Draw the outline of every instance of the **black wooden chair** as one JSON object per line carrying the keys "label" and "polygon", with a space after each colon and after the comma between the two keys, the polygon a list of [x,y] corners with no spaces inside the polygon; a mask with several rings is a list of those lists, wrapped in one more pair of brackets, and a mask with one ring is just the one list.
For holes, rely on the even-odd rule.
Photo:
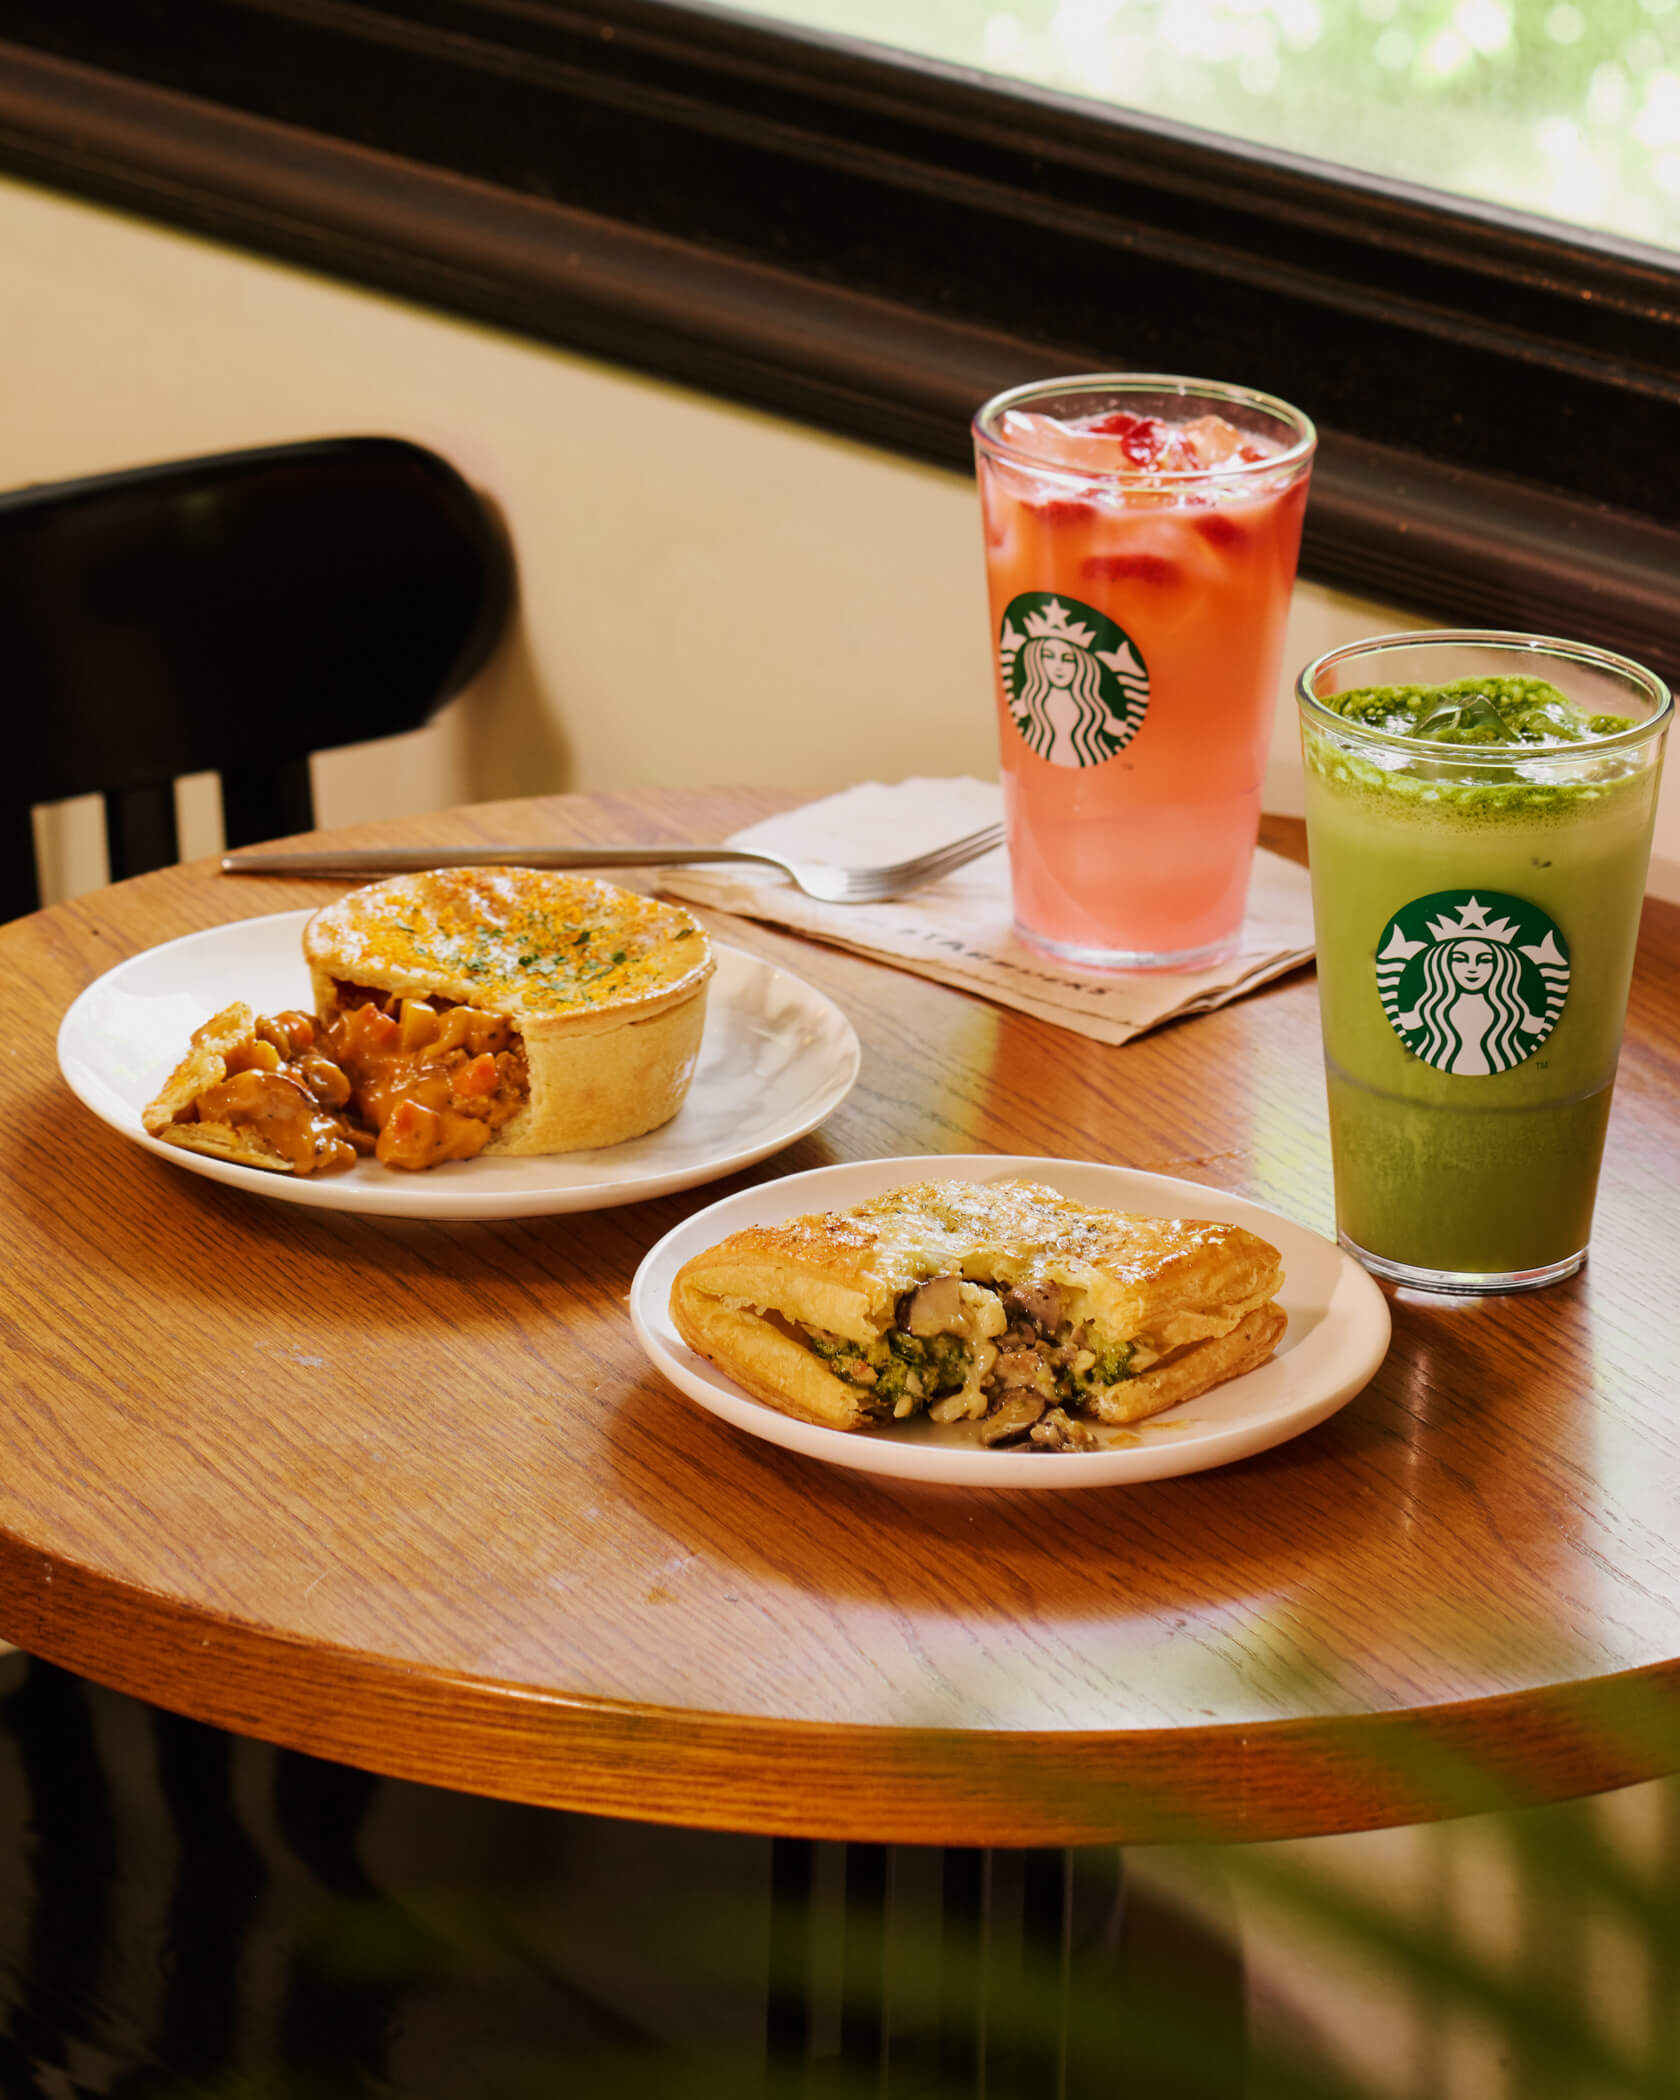
{"label": "black wooden chair", "polygon": [[38,905],[31,807],[94,791],[104,795],[111,878],[135,875],[178,858],[173,782],[185,773],[219,773],[227,844],[233,847],[306,829],[313,823],[309,754],[421,727],[485,662],[504,627],[512,596],[512,564],[504,538],[480,498],[441,456],[398,438],[354,437],[263,447],[0,493],[0,645],[11,697],[6,763],[0,769],[0,918]]}

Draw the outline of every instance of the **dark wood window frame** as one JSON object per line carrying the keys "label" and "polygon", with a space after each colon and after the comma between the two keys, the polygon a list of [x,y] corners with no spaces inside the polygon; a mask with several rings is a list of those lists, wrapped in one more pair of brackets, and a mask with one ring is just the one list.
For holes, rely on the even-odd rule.
{"label": "dark wood window frame", "polygon": [[968,416],[998,386],[1056,371],[1128,368],[1236,377],[1298,401],[1324,433],[1302,561],[1305,575],[1444,621],[1566,632],[1680,672],[1680,260],[937,65],[665,0],[193,0],[0,0],[0,169],[954,469],[968,464]]}

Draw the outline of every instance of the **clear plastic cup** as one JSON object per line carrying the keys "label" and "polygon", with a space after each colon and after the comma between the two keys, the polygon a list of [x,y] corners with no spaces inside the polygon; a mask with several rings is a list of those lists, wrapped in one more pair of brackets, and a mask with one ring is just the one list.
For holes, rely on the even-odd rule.
{"label": "clear plastic cup", "polygon": [[[1375,1274],[1416,1289],[1480,1294],[1534,1288],[1573,1274],[1585,1259],[1641,909],[1671,696],[1660,678],[1628,659],[1585,645],[1517,633],[1445,631],[1382,636],[1324,654],[1298,680],[1321,1009],[1339,1238]],[[1337,713],[1335,697],[1366,689],[1458,687],[1512,679],[1544,679],[1587,716],[1631,725],[1556,746],[1442,741],[1476,720],[1431,700],[1420,722],[1436,736],[1396,735]]]}
{"label": "clear plastic cup", "polygon": [[1237,386],[1158,375],[1086,375],[1018,387],[987,402],[974,421],[997,675],[997,708],[1016,931],[1035,948],[1086,969],[1196,968],[1231,954],[1240,940],[1315,434],[1308,418],[1282,402]]}

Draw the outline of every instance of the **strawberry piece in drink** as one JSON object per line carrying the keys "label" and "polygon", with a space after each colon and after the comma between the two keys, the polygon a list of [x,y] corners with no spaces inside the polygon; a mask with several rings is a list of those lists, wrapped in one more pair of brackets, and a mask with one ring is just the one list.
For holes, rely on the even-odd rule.
{"label": "strawberry piece in drink", "polygon": [[1159,554],[1147,552],[1125,553],[1099,553],[1086,557],[1081,566],[1081,575],[1088,581],[1118,582],[1129,581],[1157,588],[1168,586],[1181,580],[1178,565]]}
{"label": "strawberry piece in drink", "polygon": [[1177,448],[1175,432],[1160,418],[1137,415],[1127,411],[1116,411],[1091,421],[1086,427],[1094,435],[1115,438],[1128,462],[1141,471],[1158,471],[1171,468]]}
{"label": "strawberry piece in drink", "polygon": [[1234,549],[1246,544],[1250,536],[1249,529],[1221,510],[1211,510],[1194,518],[1192,522],[1196,533],[1211,545],[1224,549]]}

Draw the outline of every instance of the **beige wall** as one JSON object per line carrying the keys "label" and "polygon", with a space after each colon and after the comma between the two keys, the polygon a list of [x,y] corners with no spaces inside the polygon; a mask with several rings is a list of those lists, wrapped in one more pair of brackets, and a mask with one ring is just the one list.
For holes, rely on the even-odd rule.
{"label": "beige wall", "polygon": [[[0,322],[0,487],[285,439],[352,433],[398,434],[439,449],[502,511],[517,552],[524,596],[515,634],[483,677],[426,732],[318,762],[319,814],[329,823],[533,792],[740,780],[831,788],[855,778],[995,771],[979,537],[970,480],[494,331],[13,182],[0,182],[0,247],[7,290]],[[1302,585],[1293,612],[1285,672],[1335,643],[1429,619]],[[53,894],[103,879],[97,804],[54,815],[41,829]],[[1267,806],[1299,811],[1299,767],[1291,710],[1279,707]],[[1672,776],[1659,823],[1653,889],[1680,897],[1680,778]],[[213,788],[183,795],[184,850],[209,852],[219,841]]]}
{"label": "beige wall", "polygon": [[[0,183],[0,247],[8,274],[0,378],[7,403],[0,487],[271,441],[359,431],[403,435],[442,451],[502,510],[517,550],[524,596],[517,633],[486,675],[426,733],[318,762],[320,814],[327,823],[545,790],[745,780],[831,788],[856,777],[995,771],[979,537],[971,482],[803,428],[15,183]],[[1331,642],[1409,622],[1386,610],[1302,588],[1288,654],[1295,665]],[[97,806],[43,827],[55,892],[100,880]],[[1271,806],[1299,807],[1292,724],[1281,710]],[[206,852],[216,844],[214,796],[184,797],[185,849]]]}

